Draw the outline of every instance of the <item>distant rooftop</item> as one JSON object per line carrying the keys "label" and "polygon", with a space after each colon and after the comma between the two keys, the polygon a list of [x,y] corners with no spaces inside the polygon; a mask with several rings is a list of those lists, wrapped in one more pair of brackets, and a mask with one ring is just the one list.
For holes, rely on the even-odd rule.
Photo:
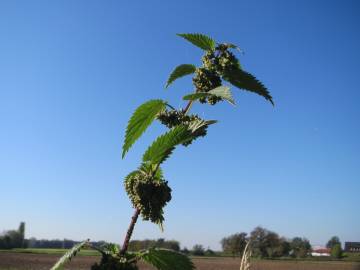
{"label": "distant rooftop", "polygon": [[360,242],[345,242],[345,251],[350,252],[360,252]]}

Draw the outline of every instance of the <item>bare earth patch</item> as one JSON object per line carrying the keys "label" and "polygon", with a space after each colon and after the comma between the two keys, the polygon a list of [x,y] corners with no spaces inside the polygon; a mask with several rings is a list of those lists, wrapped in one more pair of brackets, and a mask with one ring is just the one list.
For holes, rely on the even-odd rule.
{"label": "bare earth patch", "polygon": [[[308,261],[304,262],[290,261],[254,261],[252,265],[252,270],[360,270],[360,263],[350,262],[314,262]],[[49,270],[59,257],[58,255],[40,254],[34,254],[12,253],[0,252],[0,270]],[[198,270],[239,270],[239,259],[225,258],[194,258],[193,260]],[[88,270],[93,263],[99,261],[100,257],[96,256],[76,256],[73,260],[65,269],[80,270]],[[140,263],[140,270],[154,270]]]}

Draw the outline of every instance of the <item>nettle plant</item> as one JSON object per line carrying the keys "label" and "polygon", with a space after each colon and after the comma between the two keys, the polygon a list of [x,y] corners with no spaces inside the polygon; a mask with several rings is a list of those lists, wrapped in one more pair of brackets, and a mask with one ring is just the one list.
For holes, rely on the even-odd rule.
{"label": "nettle plant", "polygon": [[229,85],[258,94],[273,104],[272,98],[266,87],[252,75],[244,70],[232,50],[240,50],[236,45],[229,43],[217,43],[211,38],[202,34],[177,34],[181,37],[203,50],[204,54],[201,59],[202,65],[198,67],[191,64],[183,64],[176,67],[171,74],[166,84],[166,89],[176,80],[187,75],[193,75],[192,81],[194,88],[194,92],[183,97],[188,102],[184,109],[177,110],[166,101],[160,99],[150,100],[138,107],[130,119],[126,131],[122,154],[123,159],[131,147],[155,120],[166,126],[169,130],[157,138],[147,149],[142,157],[142,161],[137,170],[133,171],[125,177],[124,184],[127,193],[135,210],[121,248],[113,244],[100,247],[91,246],[88,240],[75,246],[62,257],[52,269],[59,269],[77,253],[81,248],[88,247],[98,250],[102,255],[101,261],[92,266],[92,270],[106,270],[110,269],[129,270],[137,270],[137,261],[141,260],[160,270],[194,270],[194,265],[188,257],[180,253],[165,249],[153,248],[137,252],[129,252],[128,247],[135,225],[140,214],[143,220],[152,222],[162,227],[164,220],[164,208],[171,199],[171,189],[165,179],[160,166],[172,153],[176,147],[182,145],[187,147],[197,139],[206,135],[208,127],[217,122],[213,120],[205,120],[195,114],[190,114],[190,108],[196,102],[204,104],[215,105],[223,101],[235,104]]}

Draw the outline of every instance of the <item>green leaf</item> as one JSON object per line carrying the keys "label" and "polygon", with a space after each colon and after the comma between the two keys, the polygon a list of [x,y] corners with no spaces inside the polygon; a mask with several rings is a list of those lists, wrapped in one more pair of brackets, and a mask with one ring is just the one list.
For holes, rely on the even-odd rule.
{"label": "green leaf", "polygon": [[272,99],[272,97],[267,89],[260,81],[256,79],[256,77],[249,73],[240,69],[235,69],[231,71],[230,71],[226,74],[224,74],[223,79],[229,82],[235,86],[241,89],[256,93],[257,94],[263,96],[263,97],[274,105],[274,103]]}
{"label": "green leaf", "polygon": [[176,34],[179,36],[187,40],[193,44],[194,45],[204,50],[214,50],[216,45],[216,42],[211,38],[205,35],[197,33],[184,33],[182,34]]}
{"label": "green leaf", "polygon": [[208,126],[217,123],[217,121],[215,120],[206,120],[198,119],[200,120],[196,120],[191,123],[188,128],[191,130],[192,134],[196,133],[199,129],[205,126]]}
{"label": "green leaf", "polygon": [[218,87],[213,89],[208,92],[200,92],[192,94],[187,95],[182,98],[185,100],[196,100],[203,97],[216,96],[228,101],[230,104],[235,105],[235,102],[233,98],[229,87],[225,86],[220,86]]}
{"label": "green leaf", "polygon": [[112,243],[106,243],[102,245],[99,249],[103,251],[103,253],[116,256],[120,251],[120,248],[118,244]]}
{"label": "green leaf", "polygon": [[143,162],[153,164],[160,164],[168,158],[177,145],[185,143],[192,140],[198,136],[198,131],[205,126],[207,126],[216,123],[216,121],[212,120],[207,121],[203,120],[196,120],[187,125],[181,124],[173,128],[164,134],[158,137],[146,151],[143,156]]}
{"label": "green leaf", "polygon": [[[134,174],[139,173],[146,175],[152,175],[154,180],[161,181],[159,180],[164,178],[162,169],[160,168],[162,167],[149,163],[142,163],[138,169],[138,170],[133,172],[125,178],[125,180],[129,178],[134,176]],[[155,171],[155,175],[154,173]]]}
{"label": "green leaf", "polygon": [[143,162],[149,162],[153,164],[160,164],[168,158],[177,145],[189,140],[192,136],[192,134],[188,127],[184,125],[178,125],[156,139],[143,155]]}
{"label": "green leaf", "polygon": [[192,74],[195,72],[196,68],[197,67],[191,64],[183,64],[178,66],[172,71],[165,87],[166,88],[177,79],[187,75]]}
{"label": "green leaf", "polygon": [[164,249],[152,248],[147,250],[138,252],[138,258],[160,270],[191,270],[196,269],[190,258],[183,254],[176,252],[172,250]]}
{"label": "green leaf", "polygon": [[126,131],[125,139],[123,146],[122,157],[123,159],[126,153],[134,143],[143,133],[154,120],[159,112],[165,109],[166,105],[166,102],[162,100],[151,100],[138,107],[132,116],[128,124]]}
{"label": "green leaf", "polygon": [[89,240],[86,240],[76,245],[71,249],[64,254],[56,263],[50,270],[58,270],[62,269],[62,267],[74,257],[80,250],[82,248],[89,243]]}

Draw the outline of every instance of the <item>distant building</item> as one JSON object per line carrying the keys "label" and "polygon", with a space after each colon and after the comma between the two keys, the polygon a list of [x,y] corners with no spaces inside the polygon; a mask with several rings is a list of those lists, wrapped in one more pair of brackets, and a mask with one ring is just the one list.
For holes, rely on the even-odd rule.
{"label": "distant building", "polygon": [[345,251],[348,252],[360,252],[360,242],[345,242]]}
{"label": "distant building", "polygon": [[314,256],[318,257],[323,256],[330,256],[330,249],[325,247],[317,246],[315,247],[313,247],[312,250],[311,255]]}

